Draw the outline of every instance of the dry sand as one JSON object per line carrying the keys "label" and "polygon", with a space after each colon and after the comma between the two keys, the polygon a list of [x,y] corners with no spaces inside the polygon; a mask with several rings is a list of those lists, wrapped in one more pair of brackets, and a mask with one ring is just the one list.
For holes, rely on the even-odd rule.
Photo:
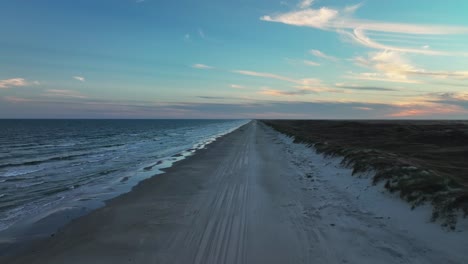
{"label": "dry sand", "polygon": [[[424,211],[412,212],[403,202],[376,191],[363,192],[369,183],[368,179],[352,178],[350,170],[337,167],[336,162],[315,154],[309,149],[297,144],[260,123],[254,121],[230,134],[226,135],[191,157],[177,164],[166,173],[142,182],[131,192],[110,201],[108,205],[72,222],[51,238],[39,243],[29,250],[12,259],[0,261],[6,263],[201,263],[434,263],[468,263],[468,253],[462,244],[468,240],[465,232],[445,232],[438,225],[424,222]],[[355,195],[363,195],[367,200],[358,199]]]}

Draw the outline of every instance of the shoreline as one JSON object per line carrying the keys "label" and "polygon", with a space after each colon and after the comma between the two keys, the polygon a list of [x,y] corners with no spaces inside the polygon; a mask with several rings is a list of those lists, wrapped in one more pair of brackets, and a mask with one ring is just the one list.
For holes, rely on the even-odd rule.
{"label": "shoreline", "polygon": [[34,245],[20,255],[0,258],[7,263],[105,263],[201,263],[205,264],[232,263],[437,263],[464,263],[468,260],[465,248],[466,237],[464,232],[447,232],[439,226],[422,220],[423,210],[413,211],[402,201],[381,193],[377,188],[371,188],[369,179],[352,177],[350,169],[341,167],[335,159],[325,158],[303,144],[292,143],[292,139],[257,121],[253,121],[223,137],[191,157],[166,170],[164,174],[141,182],[130,192],[108,201],[107,205],[73,221],[51,237]]}
{"label": "shoreline", "polygon": [[[0,258],[13,256],[28,249],[36,244],[55,236],[56,233],[74,221],[106,206],[113,200],[132,192],[140,185],[149,180],[159,177],[164,174],[170,169],[176,166],[181,162],[191,158],[200,152],[208,148],[218,140],[247,125],[250,121],[243,125],[220,135],[215,136],[211,139],[198,143],[192,147],[181,151],[167,157],[161,158],[156,161],[140,166],[141,168],[134,172],[138,176],[126,176],[119,180],[119,182],[125,182],[126,186],[119,186],[119,191],[116,190],[108,195],[104,195],[102,199],[91,200],[87,201],[83,206],[62,206],[38,215],[31,219],[24,219],[4,230],[0,230]],[[124,172],[123,175],[129,174]]]}

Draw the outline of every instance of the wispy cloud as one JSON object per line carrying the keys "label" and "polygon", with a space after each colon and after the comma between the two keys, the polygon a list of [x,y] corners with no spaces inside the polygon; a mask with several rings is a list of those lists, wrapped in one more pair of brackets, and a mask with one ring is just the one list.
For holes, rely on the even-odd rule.
{"label": "wispy cloud", "polygon": [[286,90],[272,89],[268,87],[261,88],[263,89],[257,93],[272,96],[295,96],[312,94],[323,93],[343,93],[344,91],[342,90],[330,88],[323,85],[320,81],[316,80],[315,83],[309,83],[309,85],[297,85],[293,87],[295,89],[291,90]]}
{"label": "wispy cloud", "polygon": [[202,99],[217,100],[224,100],[229,99],[231,98],[216,96],[197,96],[197,97]]}
{"label": "wispy cloud", "polygon": [[[419,49],[421,48],[400,47],[392,46],[377,42],[377,41],[373,40],[366,35],[364,30],[359,28],[355,28],[352,32],[348,32],[343,30],[339,30],[337,31],[340,35],[366,47],[375,49],[396,51],[410,53],[430,55],[437,55],[448,56],[454,54],[458,54],[456,53],[450,52],[431,50],[428,48]],[[460,55],[467,55],[464,53],[458,53]]]}
{"label": "wispy cloud", "polygon": [[316,62],[307,60],[303,60],[303,63],[308,66],[312,66],[317,67],[315,66],[320,66],[320,64]]}
{"label": "wispy cloud", "polygon": [[386,91],[384,92],[391,91],[400,91],[397,89],[389,88],[385,87],[369,86],[356,85],[352,84],[337,83],[336,86],[336,87],[344,89],[356,90],[367,91]]}
{"label": "wispy cloud", "polygon": [[245,70],[234,70],[232,72],[244,75],[263,78],[279,80],[295,84],[301,86],[321,86],[321,80],[314,78],[308,78],[296,79],[289,77],[277,74],[264,72],[260,72]]}
{"label": "wispy cloud", "polygon": [[235,84],[231,84],[230,87],[234,89],[245,89],[245,86]]}
{"label": "wispy cloud", "polygon": [[244,75],[257,77],[273,79],[289,82],[294,83],[301,83],[297,80],[284,76],[276,74],[271,73],[259,72],[244,70],[235,70],[232,72]]}
{"label": "wispy cloud", "polygon": [[277,22],[291,25],[302,26],[331,30],[334,29],[354,29],[358,28],[364,30],[410,34],[433,35],[464,34],[468,34],[468,27],[456,26],[430,25],[422,25],[406,23],[396,23],[357,19],[353,18],[352,15],[361,5],[355,5],[339,9],[335,9],[326,7],[322,7],[317,9],[309,8],[302,10],[296,10],[280,14],[262,16],[261,20],[272,22]]}
{"label": "wispy cloud", "polygon": [[57,89],[47,89],[43,95],[43,96],[50,97],[69,98],[87,98],[87,96],[83,95],[79,92],[71,90]]}
{"label": "wispy cloud", "polygon": [[0,88],[6,89],[7,88],[17,87],[21,87],[33,85],[39,85],[39,82],[37,81],[30,82],[23,78],[12,78],[10,79],[0,80]]}
{"label": "wispy cloud", "polygon": [[185,42],[190,42],[191,40],[191,35],[187,33],[188,34],[185,34],[183,38]]}
{"label": "wispy cloud", "polygon": [[419,84],[424,83],[422,82],[423,81],[400,78],[394,78],[390,77],[385,74],[372,72],[366,72],[362,73],[351,73],[344,76],[344,78],[354,79],[358,80],[369,81],[389,82],[396,83]]}
{"label": "wispy cloud", "polygon": [[260,18],[261,20],[269,22],[276,22],[290,25],[315,28],[318,29],[337,32],[341,35],[359,44],[373,49],[388,50],[431,55],[461,55],[468,56],[467,52],[448,52],[431,50],[429,47],[422,49],[418,49],[386,45],[375,41],[369,38],[365,33],[366,31],[375,32],[387,32],[401,34],[404,36],[409,35],[451,35],[468,34],[468,27],[458,26],[432,25],[422,25],[407,23],[396,23],[367,20],[354,18],[353,15],[360,5],[355,5],[339,9],[326,7],[314,8],[308,8],[282,13],[271,15],[267,15]]}
{"label": "wispy cloud", "polygon": [[194,64],[190,67],[197,69],[214,69],[214,67],[203,64]]}
{"label": "wispy cloud", "polygon": [[373,108],[367,107],[354,107],[352,108],[365,111],[369,111],[373,110]]}
{"label": "wispy cloud", "polygon": [[13,103],[17,103],[32,102],[33,100],[31,99],[19,97],[13,96],[4,96],[3,99],[8,102]]}
{"label": "wispy cloud", "polygon": [[388,115],[389,117],[398,118],[430,117],[432,118],[443,115],[464,114],[468,114],[468,110],[456,105],[434,104],[417,104],[415,105],[409,104],[407,105],[402,105],[398,106],[397,111]]}
{"label": "wispy cloud", "polygon": [[[229,102],[230,97],[202,96],[206,100],[212,102],[175,102],[171,103],[150,101],[119,101],[85,98],[78,100],[71,98],[39,98],[34,100],[18,97],[0,97],[2,101],[19,104],[16,109],[14,104],[9,105],[11,112],[7,115],[0,110],[0,117],[13,117],[30,118],[34,117],[89,118],[120,118],[124,117],[131,118],[135,117],[140,118],[374,118],[438,118],[462,118],[466,116],[468,108],[468,104],[462,105],[463,101],[458,101],[461,94],[440,94],[428,96],[424,101],[403,104],[360,102],[349,100],[345,101],[321,100],[312,97],[309,101],[301,100],[289,100],[288,95],[276,96],[281,100],[262,100],[254,99],[241,102]],[[29,112],[15,111],[23,108],[22,103],[27,103]],[[457,102],[445,103],[444,99],[456,98]],[[0,104],[0,108],[4,107],[8,104]],[[433,103],[429,100],[439,100]]]}
{"label": "wispy cloud", "polygon": [[86,81],[85,77],[79,76],[73,76],[73,79],[77,80],[81,82],[85,82]]}
{"label": "wispy cloud", "polygon": [[263,88],[260,92],[259,90],[259,94],[271,96],[292,96],[305,95],[315,93],[315,92],[311,90],[301,89],[286,91],[274,89],[267,88]]}
{"label": "wispy cloud", "polygon": [[302,1],[298,3],[298,7],[303,9],[308,8],[313,5],[314,0],[300,0]]}
{"label": "wispy cloud", "polygon": [[425,100],[431,103],[445,104],[450,105],[454,105],[462,107],[468,112],[468,92],[449,92],[445,93],[434,93],[428,94],[426,99]]}
{"label": "wispy cloud", "polygon": [[405,58],[401,52],[393,51],[384,51],[380,52],[369,53],[367,58],[363,57],[357,57],[353,59],[356,64],[377,71],[376,73],[367,73],[354,76],[358,79],[378,80],[377,79],[388,81],[407,83],[421,83],[421,81],[410,77],[415,77],[439,79],[448,79],[461,80],[468,79],[468,71],[431,71],[414,66],[410,61]]}
{"label": "wispy cloud", "polygon": [[317,50],[313,49],[309,51],[309,53],[319,58],[321,58],[332,61],[336,61],[339,59],[333,56],[328,55],[319,50]]}
{"label": "wispy cloud", "polygon": [[315,67],[320,66],[321,64],[315,61],[307,60],[293,59],[289,58],[285,58],[285,61],[292,65],[303,65]]}
{"label": "wispy cloud", "polygon": [[203,29],[199,28],[198,29],[198,35],[203,39],[207,38],[206,37],[205,33],[204,33]]}

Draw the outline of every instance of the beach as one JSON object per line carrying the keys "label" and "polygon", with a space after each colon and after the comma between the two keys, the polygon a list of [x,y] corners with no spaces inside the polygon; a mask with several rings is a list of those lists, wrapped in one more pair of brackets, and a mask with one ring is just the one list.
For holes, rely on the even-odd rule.
{"label": "beach", "polygon": [[460,220],[455,231],[449,231],[430,221],[431,209],[423,206],[413,209],[398,197],[385,191],[383,186],[373,186],[371,177],[352,177],[352,169],[341,166],[339,158],[326,158],[303,144],[297,144],[290,138],[257,121],[253,121],[215,141],[186,159],[178,162],[162,174],[141,182],[130,192],[108,201],[105,206],[73,221],[47,239],[34,242],[32,246],[16,255],[0,257],[1,263],[249,263],[468,263],[466,222]]}

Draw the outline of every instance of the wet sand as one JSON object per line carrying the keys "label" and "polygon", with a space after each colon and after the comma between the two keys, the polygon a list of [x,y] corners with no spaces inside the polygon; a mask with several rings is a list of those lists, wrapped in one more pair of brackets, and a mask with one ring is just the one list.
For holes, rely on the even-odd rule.
{"label": "wet sand", "polygon": [[396,213],[383,216],[369,208],[363,209],[363,204],[349,188],[341,188],[331,175],[353,179],[349,170],[335,171],[336,167],[328,167],[331,163],[318,157],[308,161],[309,154],[298,156],[296,150],[305,151],[282,141],[279,134],[259,122],[253,122],[221,138],[193,156],[178,163],[163,174],[142,182],[129,193],[112,200],[106,206],[72,222],[54,236],[35,245],[30,249],[10,259],[0,259],[2,263],[165,263],[403,263],[459,263],[468,259],[466,254],[459,245],[459,234],[445,232],[435,225],[429,224],[439,240],[444,246],[437,246],[427,232],[414,233],[409,230],[413,222],[402,223],[411,211],[398,201]]}

